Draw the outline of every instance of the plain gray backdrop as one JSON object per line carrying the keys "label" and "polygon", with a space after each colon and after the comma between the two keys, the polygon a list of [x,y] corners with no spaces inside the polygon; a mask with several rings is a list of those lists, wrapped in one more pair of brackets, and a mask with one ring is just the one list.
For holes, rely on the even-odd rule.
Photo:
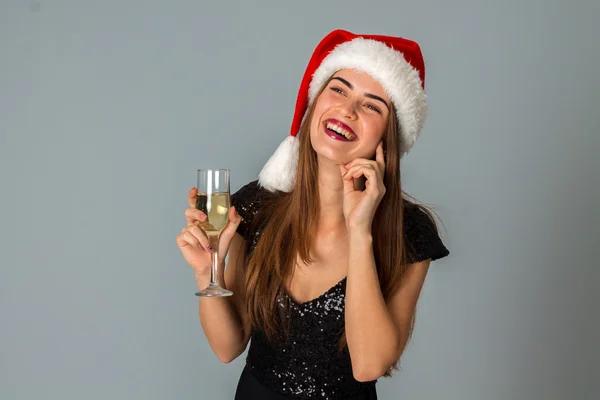
{"label": "plain gray backdrop", "polygon": [[232,191],[256,177],[261,167],[289,132],[299,82],[312,51],[323,35],[336,28],[408,37],[421,43],[426,62],[426,85],[431,112],[420,140],[402,163],[405,190],[434,208],[443,221],[442,236],[452,255],[432,265],[419,303],[415,335],[403,357],[401,372],[378,383],[380,399],[600,399],[600,271],[597,253],[600,246],[600,44],[599,1],[479,0],[242,2],[164,1],[1,0],[0,15],[0,399],[232,399],[246,353],[228,365],[218,362],[200,328],[194,277],[174,242],[185,221],[186,193],[195,183],[196,168],[223,167],[232,169]]}

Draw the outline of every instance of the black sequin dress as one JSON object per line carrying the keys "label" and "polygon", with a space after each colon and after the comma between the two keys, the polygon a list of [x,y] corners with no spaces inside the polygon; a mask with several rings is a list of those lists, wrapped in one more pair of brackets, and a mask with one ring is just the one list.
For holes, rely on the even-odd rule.
{"label": "black sequin dress", "polygon": [[[346,278],[344,278],[320,296],[307,302],[298,304],[289,295],[279,301],[280,307],[288,306],[291,337],[283,344],[271,344],[261,330],[252,330],[246,363],[238,383],[235,400],[257,400],[314,399],[377,400],[376,381],[360,382],[354,379],[348,349],[340,352],[337,347],[344,325],[344,315]],[[404,228],[410,260],[414,262],[430,258],[434,260],[447,256],[449,252],[440,239],[426,214],[415,208],[405,208]],[[246,241],[250,253],[260,239],[261,229],[252,229],[251,224],[268,192],[254,181],[244,186],[232,196],[232,203],[243,219],[237,231]]]}

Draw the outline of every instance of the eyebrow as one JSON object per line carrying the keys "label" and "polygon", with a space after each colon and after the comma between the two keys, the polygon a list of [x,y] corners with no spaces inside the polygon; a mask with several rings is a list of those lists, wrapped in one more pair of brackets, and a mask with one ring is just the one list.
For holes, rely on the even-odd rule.
{"label": "eyebrow", "polygon": [[[386,101],[382,98],[376,95],[369,93],[365,93],[365,97],[368,97],[381,102],[389,109],[389,106]],[[338,80],[345,84],[345,85],[351,89],[355,89],[351,83],[344,79],[340,77],[333,77],[332,79]]]}

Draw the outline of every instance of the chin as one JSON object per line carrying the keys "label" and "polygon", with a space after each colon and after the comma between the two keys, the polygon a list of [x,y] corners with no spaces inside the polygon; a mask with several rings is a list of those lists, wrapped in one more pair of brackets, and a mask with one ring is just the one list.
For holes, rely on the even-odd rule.
{"label": "chin", "polygon": [[322,137],[315,138],[315,136],[311,136],[311,146],[313,150],[317,155],[317,157],[327,161],[333,162],[337,164],[347,163],[352,161],[353,157],[346,151],[342,151],[334,145],[331,145],[326,137],[320,138]]}
{"label": "chin", "polygon": [[315,149],[313,146],[318,158],[324,161],[329,161],[338,164],[347,163],[351,161],[350,157],[346,153],[342,154],[338,151],[334,151],[333,149],[327,148],[319,148]]}

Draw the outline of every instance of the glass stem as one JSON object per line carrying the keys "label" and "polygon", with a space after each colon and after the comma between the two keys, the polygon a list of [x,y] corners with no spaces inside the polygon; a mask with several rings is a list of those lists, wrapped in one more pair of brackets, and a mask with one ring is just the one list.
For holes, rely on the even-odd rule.
{"label": "glass stem", "polygon": [[211,247],[212,247],[211,256],[212,260],[211,277],[210,286],[219,285],[218,270],[218,255],[217,251],[218,247],[218,236],[212,234],[209,238]]}

